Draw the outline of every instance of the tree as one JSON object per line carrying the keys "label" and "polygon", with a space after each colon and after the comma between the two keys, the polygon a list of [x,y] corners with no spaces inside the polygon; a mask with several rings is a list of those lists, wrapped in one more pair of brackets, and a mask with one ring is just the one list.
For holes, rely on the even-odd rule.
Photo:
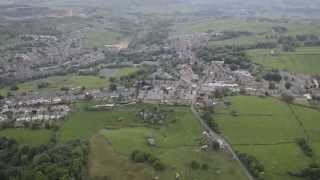
{"label": "tree", "polygon": [[165,169],[165,165],[159,160],[157,160],[153,162],[152,165],[153,168],[158,171],[163,171]]}
{"label": "tree", "polygon": [[270,72],[266,74],[262,77],[266,80],[269,81],[281,82],[280,81],[282,80],[282,76],[277,72]]}
{"label": "tree", "polygon": [[10,87],[11,92],[12,91],[16,91],[19,90],[19,87],[16,85],[14,85]]}
{"label": "tree", "polygon": [[204,163],[206,164],[203,164],[201,165],[201,169],[206,170],[210,169],[209,168],[208,164]]}
{"label": "tree", "polygon": [[111,83],[115,83],[116,82],[116,78],[114,77],[110,77],[109,80]]}
{"label": "tree", "polygon": [[286,89],[290,89],[292,85],[290,82],[286,82],[284,85],[284,86]]}
{"label": "tree", "polygon": [[190,167],[193,169],[199,169],[200,167],[200,165],[197,161],[193,160],[192,162],[191,160]]}
{"label": "tree", "polygon": [[281,99],[286,102],[288,103],[292,103],[293,102],[295,98],[291,95],[284,93],[281,95]]}
{"label": "tree", "polygon": [[277,87],[275,83],[274,82],[270,82],[269,85],[269,89],[272,90],[277,89]]}
{"label": "tree", "polygon": [[112,91],[118,90],[117,89],[117,85],[113,83],[112,82],[109,86],[109,90]]}

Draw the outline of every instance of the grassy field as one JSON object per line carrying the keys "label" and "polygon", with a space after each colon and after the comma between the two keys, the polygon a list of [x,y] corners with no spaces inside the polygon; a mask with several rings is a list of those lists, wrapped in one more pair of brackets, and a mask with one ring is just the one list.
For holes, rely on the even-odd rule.
{"label": "grassy field", "polygon": [[249,56],[250,54],[252,60],[257,63],[260,64],[269,69],[276,69],[287,70],[293,72],[303,73],[310,74],[319,74],[320,72],[320,67],[319,69],[320,63],[320,47],[300,47],[302,48],[297,48],[296,51],[292,52],[283,52],[278,55],[271,55],[269,50],[264,49],[252,50],[249,51]]}
{"label": "grassy field", "polygon": [[114,43],[121,35],[118,33],[102,27],[98,27],[98,28],[94,30],[89,32],[86,34],[84,39],[83,42],[84,47],[89,48],[97,47],[99,48],[103,48],[105,44],[106,45],[110,45]]}
{"label": "grassy field", "polygon": [[[23,83],[17,85],[19,89],[18,92],[29,92],[36,91],[41,93],[41,92],[45,93],[49,91],[58,91],[63,87],[74,88],[83,87],[83,86],[89,89],[97,88],[106,87],[108,83],[108,79],[103,79],[97,76],[88,75],[68,74],[69,75],[61,76],[53,76],[46,78]],[[40,89],[39,90],[38,85],[42,83],[47,83],[51,84],[49,86],[45,88]],[[5,94],[9,91],[9,88],[2,88],[4,89],[0,89],[0,93]]]}
{"label": "grassy field", "polygon": [[[200,152],[198,144],[198,140],[201,134],[201,128],[198,122],[194,118],[188,107],[161,106],[162,108],[174,110],[176,121],[165,125],[156,129],[148,128],[142,123],[137,115],[138,111],[146,105],[133,105],[122,107],[117,107],[109,111],[87,111],[86,107],[97,104],[93,102],[91,103],[82,103],[74,105],[74,112],[67,120],[60,130],[59,137],[59,141],[63,142],[74,139],[81,138],[89,139],[91,145],[89,165],[89,171],[92,176],[107,176],[113,179],[150,179],[150,177],[158,176],[162,179],[175,179],[175,173],[178,172],[185,179],[199,178],[204,180],[209,179],[246,179],[241,170],[232,158],[224,153],[211,151],[207,152]],[[128,160],[131,152],[136,149],[152,153],[165,163],[168,168],[162,172],[156,172],[150,165],[144,164],[135,164]],[[208,170],[197,170],[191,171],[189,164],[192,160],[196,160],[202,163],[206,163],[210,166]],[[146,136],[154,136],[158,145],[158,148],[151,148],[146,143]],[[117,173],[113,173],[115,169],[117,169]]]}
{"label": "grassy field", "polygon": [[235,31],[247,31],[258,34],[270,34],[272,31],[272,27],[277,26],[282,26],[288,29],[287,35],[308,34],[320,34],[320,25],[312,23],[306,22],[291,22],[287,23],[279,22],[280,23],[274,22],[266,22],[250,20],[232,19],[204,19],[206,20],[192,21],[194,22],[176,23],[173,29],[174,30],[179,33],[205,32],[209,30],[222,31],[230,30]]}
{"label": "grassy field", "polygon": [[64,142],[70,140],[80,138],[89,138],[99,130],[105,128],[117,128],[135,126],[140,125],[137,121],[136,114],[136,106],[129,106],[124,110],[121,108],[115,108],[108,112],[104,111],[86,111],[86,107],[96,104],[96,103],[89,104],[87,103],[81,103],[77,104],[73,107],[74,111],[69,117],[62,127],[60,133],[60,141]]}
{"label": "grassy field", "polygon": [[[175,174],[179,173],[182,179],[245,179],[245,177],[233,159],[229,156],[221,152],[207,151],[209,152],[200,152],[198,144],[198,139],[200,138],[201,130],[200,126],[193,116],[188,107],[171,107],[175,112],[177,119],[175,123],[164,126],[159,129],[153,129],[142,127],[125,128],[110,130],[101,130],[100,134],[104,135],[116,152],[122,156],[128,157],[133,150],[140,150],[151,153],[160,159],[167,167],[165,171],[161,172],[154,172],[154,175],[159,177],[161,179],[175,179]],[[191,170],[189,165],[192,160],[196,160],[201,164],[205,163],[209,165],[209,170]],[[147,145],[146,138],[151,136],[156,140],[157,147],[151,147]]]}
{"label": "grassy field", "polygon": [[[285,180],[295,179],[287,175],[287,171],[296,171],[306,167],[313,160],[305,156],[295,142],[296,138],[309,138],[314,148],[316,154],[320,155],[320,150],[318,142],[320,135],[320,112],[312,109],[292,105],[288,105],[278,100],[270,98],[264,98],[245,96],[231,97],[232,106],[224,108],[218,108],[215,118],[221,128],[224,135],[233,146],[237,150],[256,156],[265,166],[265,179],[272,180],[280,179]],[[236,110],[240,116],[232,116],[230,112]]]}
{"label": "grassy field", "polygon": [[270,31],[272,27],[274,24],[273,23],[269,23],[263,22],[262,23],[254,21],[249,21],[233,19],[225,19],[221,20],[207,19],[208,20],[197,21],[193,22],[181,23],[175,25],[174,30],[180,33],[202,32],[205,32],[209,30],[222,31],[228,30],[239,31],[247,31],[257,33],[262,33]]}
{"label": "grassy field", "polygon": [[131,180],[148,180],[152,179],[151,173],[149,173],[154,171],[149,167],[145,165],[137,165],[130,162],[126,156],[122,156],[116,153],[113,148],[112,145],[107,142],[105,138],[101,135],[96,135],[91,138],[90,139],[89,168],[89,172],[90,176],[94,177],[95,176],[102,177],[106,176],[112,179]]}
{"label": "grassy field", "polygon": [[[59,76],[53,76],[46,78],[32,81],[18,84],[18,88],[17,92],[33,92],[37,91],[39,93],[44,93],[61,90],[62,87],[67,87],[71,89],[73,88],[86,87],[86,89],[96,89],[106,87],[108,86],[109,82],[108,78],[102,78],[98,76],[90,75],[89,75],[67,74],[69,75]],[[114,77],[118,78],[124,76],[126,76],[135,72],[139,69],[138,68],[132,67],[126,67],[122,68],[117,68]],[[9,87],[5,87],[7,88],[0,88],[0,95],[4,96],[10,91]],[[47,87],[40,89],[39,90],[38,85],[42,83],[47,83],[51,84]]]}
{"label": "grassy field", "polygon": [[217,46],[234,45],[240,46],[243,45],[254,45],[258,43],[274,42],[276,40],[272,39],[266,39],[265,36],[253,35],[249,36],[242,36],[235,38],[225,40],[213,41],[209,41],[208,45],[211,46]]}
{"label": "grassy field", "polygon": [[248,31],[254,34],[250,36],[242,36],[230,39],[218,41],[209,41],[209,46],[234,45],[240,46],[243,45],[254,45],[258,43],[272,42],[276,42],[278,39],[267,39],[266,36],[273,36],[273,27],[278,26],[286,27],[288,31],[282,34],[285,35],[294,36],[300,34],[311,34],[320,35],[320,26],[309,22],[291,22],[287,23],[279,22],[265,22],[250,20],[249,21],[237,19],[218,19],[220,20],[212,19],[207,19],[205,20],[200,20],[191,22],[179,23],[175,24],[173,28],[174,31],[179,34],[183,33],[206,32],[210,30],[219,31]]}
{"label": "grassy field", "polygon": [[138,71],[138,68],[132,67],[125,67],[127,68],[123,68],[119,69],[117,73],[116,72],[116,77],[120,77],[129,75],[134,73]]}
{"label": "grassy field", "polygon": [[7,129],[3,130],[0,130],[0,136],[1,136],[14,139],[19,143],[26,144],[37,145],[44,144],[48,143],[52,132],[48,130],[39,130],[21,129]]}

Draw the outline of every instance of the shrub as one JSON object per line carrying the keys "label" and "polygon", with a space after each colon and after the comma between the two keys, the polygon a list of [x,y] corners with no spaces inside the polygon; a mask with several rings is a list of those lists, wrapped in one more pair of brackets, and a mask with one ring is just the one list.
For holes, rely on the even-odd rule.
{"label": "shrub", "polygon": [[18,86],[14,85],[15,86],[11,86],[10,89],[11,91],[15,91],[19,90]]}
{"label": "shrub", "polygon": [[264,167],[262,163],[257,160],[254,156],[249,155],[245,153],[242,153],[236,152],[239,158],[242,162],[247,168],[248,170],[254,177],[259,178],[260,176],[264,171]]}
{"label": "shrub", "polygon": [[209,168],[208,164],[204,163],[206,164],[202,164],[201,169],[206,170],[210,169]]}
{"label": "shrub", "polygon": [[134,162],[141,163],[146,161],[148,157],[147,158],[147,154],[138,150],[136,150],[132,152],[131,157],[131,158]]}
{"label": "shrub", "polygon": [[200,168],[200,164],[196,161],[192,160],[194,161],[191,161],[190,166],[192,169],[199,169]]}
{"label": "shrub", "polygon": [[159,160],[157,160],[152,163],[152,167],[157,171],[163,171],[165,169],[165,165]]}
{"label": "shrub", "polygon": [[313,151],[310,145],[307,141],[306,139],[302,138],[298,139],[296,140],[298,141],[296,141],[299,146],[306,156],[311,157],[313,156]]}
{"label": "shrub", "polygon": [[262,77],[266,80],[269,81],[273,81],[280,82],[282,79],[281,75],[279,73],[275,72],[271,72],[266,74]]}
{"label": "shrub", "polygon": [[288,103],[292,103],[294,101],[294,97],[288,94],[282,94],[281,97],[282,100]]}
{"label": "shrub", "polygon": [[151,154],[149,153],[143,152],[138,150],[134,150],[131,154],[131,158],[134,162],[139,163],[148,163],[157,171],[161,171],[165,169],[165,165],[157,158]]}
{"label": "shrub", "polygon": [[286,82],[285,85],[285,87],[286,89],[290,89],[292,85],[290,82]]}

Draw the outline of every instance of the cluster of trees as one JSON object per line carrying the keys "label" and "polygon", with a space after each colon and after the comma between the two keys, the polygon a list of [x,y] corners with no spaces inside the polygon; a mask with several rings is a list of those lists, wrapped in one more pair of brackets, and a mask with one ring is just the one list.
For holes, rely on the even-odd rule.
{"label": "cluster of trees", "polygon": [[314,155],[313,152],[313,151],[310,145],[306,139],[304,138],[300,138],[296,140],[297,145],[299,146],[306,156],[311,157]]}
{"label": "cluster of trees", "polygon": [[37,84],[38,89],[42,89],[47,88],[50,86],[50,83],[46,82],[39,82],[41,83]]}
{"label": "cluster of trees", "polygon": [[156,171],[161,171],[165,170],[166,167],[164,163],[161,162],[158,158],[153,155],[149,153],[138,150],[134,150],[131,154],[131,159],[133,162],[140,163],[147,163],[151,165]]}
{"label": "cluster of trees", "polygon": [[278,39],[278,44],[281,44],[284,51],[294,51],[296,47],[301,46],[299,45],[310,46],[319,46],[320,44],[320,40],[319,36],[312,34],[300,34],[302,35],[290,36],[280,36]]}
{"label": "cluster of trees", "polygon": [[205,163],[201,164],[198,162],[194,160],[192,162],[191,160],[190,167],[191,169],[196,170],[201,168],[203,170],[208,170],[209,169],[209,165]]}
{"label": "cluster of trees", "polygon": [[296,172],[288,172],[289,175],[295,177],[303,178],[309,180],[319,180],[320,174],[320,166],[317,164],[310,164],[307,168],[300,170],[302,171]]}
{"label": "cluster of trees", "polygon": [[[135,85],[137,79],[138,80],[144,80],[148,79],[148,76],[153,73],[157,70],[157,68],[153,66],[144,66],[144,67],[133,73],[128,74],[130,75],[120,77],[120,82],[126,87],[131,87]],[[138,89],[141,87],[137,87]]]}
{"label": "cluster of trees", "polygon": [[250,155],[249,155],[245,153],[236,152],[238,156],[241,161],[246,167],[253,176],[257,178],[260,178],[264,171],[264,167],[262,163],[257,160],[254,156]]}
{"label": "cluster of trees", "polygon": [[213,35],[210,37],[211,42],[212,41],[219,41],[226,40],[239,37],[242,36],[249,36],[253,35],[253,33],[246,31],[224,31],[221,36]]}
{"label": "cluster of trees", "polygon": [[282,93],[281,96],[281,98],[284,102],[291,103],[296,99],[291,95],[286,93]]}
{"label": "cluster of trees", "polygon": [[207,47],[197,50],[196,54],[198,58],[206,62],[217,61],[224,61],[225,64],[235,65],[242,69],[246,69],[250,67],[251,65],[250,59],[248,55],[240,48],[230,46],[227,46],[223,47],[213,47],[211,48]]}
{"label": "cluster of trees", "polygon": [[173,118],[175,113],[173,109],[168,110],[155,106],[153,107],[146,107],[142,109],[138,112],[138,117],[140,118],[146,123],[150,125],[162,125],[169,122],[173,122],[176,120]]}
{"label": "cluster of trees", "polygon": [[301,42],[303,42],[305,46],[319,46],[320,44],[320,40],[319,36],[312,34],[304,34],[302,35],[296,35],[296,39]]}
{"label": "cluster of trees", "polygon": [[268,81],[280,82],[282,79],[282,77],[279,72],[275,71],[271,71],[273,72],[269,72],[264,75],[263,78]]}
{"label": "cluster of trees", "polygon": [[272,27],[273,30],[278,33],[285,33],[289,30],[285,27],[281,26],[276,26]]}
{"label": "cluster of trees", "polygon": [[211,129],[217,133],[221,133],[221,132],[217,123],[214,119],[213,116],[214,112],[215,111],[211,110],[204,109],[202,114],[201,117],[207,124]]}
{"label": "cluster of trees", "polygon": [[0,179],[6,180],[7,179],[39,180],[53,180],[86,179],[87,175],[87,169],[86,169],[88,150],[88,146],[86,142],[78,140],[73,141],[63,144],[52,144],[36,146],[31,146],[23,144],[19,144],[14,140],[13,140],[2,137],[0,139]]}

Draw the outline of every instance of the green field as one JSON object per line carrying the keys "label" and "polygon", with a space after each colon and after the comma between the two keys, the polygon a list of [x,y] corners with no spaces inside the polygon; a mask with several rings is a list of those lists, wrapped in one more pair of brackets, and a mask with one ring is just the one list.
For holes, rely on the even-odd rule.
{"label": "green field", "polygon": [[320,25],[314,24],[307,22],[302,22],[294,21],[286,23],[282,22],[267,22],[251,20],[231,19],[204,19],[206,20],[201,20],[190,22],[179,23],[175,24],[173,30],[180,33],[204,32],[209,30],[222,31],[245,31],[252,32],[258,34],[270,34],[272,31],[272,27],[277,26],[281,26],[285,27],[289,30],[286,34],[290,35],[305,34],[320,34]]}
{"label": "green field", "polygon": [[80,138],[89,138],[96,133],[101,129],[106,128],[117,128],[134,126],[141,125],[137,121],[136,113],[137,107],[133,106],[127,106],[124,111],[122,108],[115,108],[108,112],[104,111],[86,111],[86,107],[96,104],[97,103],[80,103],[73,107],[74,111],[69,117],[62,127],[60,131],[60,141],[64,142],[70,140]]}
{"label": "green field", "polygon": [[152,179],[152,175],[153,171],[152,168],[142,164],[137,165],[130,162],[129,161],[127,156],[123,156],[115,152],[114,148],[106,140],[104,136],[100,135],[96,135],[90,138],[90,142],[89,165],[89,175],[92,177],[102,177],[106,176],[113,179],[130,180],[148,180]]}
{"label": "green field", "polygon": [[[320,136],[320,112],[312,109],[287,104],[278,100],[270,98],[264,98],[245,96],[237,96],[230,98],[232,104],[230,107],[218,108],[215,118],[222,130],[223,134],[233,146],[237,150],[253,155],[265,165],[265,178],[269,180],[274,180],[278,179],[285,180],[295,179],[287,175],[287,171],[296,171],[306,167],[313,160],[305,156],[295,142],[296,138],[309,138],[317,156],[320,155],[318,140]],[[236,110],[240,116],[232,116],[230,112]]]}
{"label": "green field", "polygon": [[262,49],[255,50],[251,50],[248,52],[251,57],[252,60],[257,63],[262,65],[266,68],[271,69],[277,69],[286,70],[292,72],[304,73],[309,74],[319,74],[320,72],[320,47],[300,47],[302,48],[297,48],[296,51],[292,52],[281,52],[280,54],[276,55],[272,55],[270,54],[270,50]]}
{"label": "green field", "polygon": [[175,24],[173,28],[174,31],[179,34],[183,33],[206,32],[210,30],[219,31],[246,31],[254,34],[250,36],[242,36],[230,39],[224,40],[215,41],[213,40],[209,41],[209,46],[213,46],[236,45],[240,46],[245,45],[254,45],[258,43],[272,42],[276,42],[278,40],[275,38],[271,39],[266,36],[271,37],[273,34],[273,27],[278,26],[286,27],[288,31],[282,34],[285,35],[294,36],[300,34],[311,34],[320,35],[320,26],[309,22],[302,22],[294,21],[286,23],[282,22],[267,22],[250,20],[230,19],[208,19],[204,20],[200,20],[191,22],[179,23]]}
{"label": "green field", "polygon": [[[153,129],[142,127],[125,128],[110,130],[101,130],[100,134],[104,135],[115,151],[122,156],[128,157],[133,150],[141,150],[145,152],[148,152],[159,158],[167,167],[165,171],[161,172],[152,172],[161,179],[175,179],[175,174],[179,173],[182,179],[246,179],[234,160],[229,156],[224,153],[211,151],[205,152],[200,152],[198,144],[198,138],[200,138],[201,130],[200,126],[193,116],[188,107],[171,107],[175,112],[177,120],[172,124],[164,126],[159,129]],[[188,164],[193,160],[196,160],[201,164],[205,163],[209,165],[209,170],[191,170]],[[156,140],[157,147],[151,147],[147,145],[146,140],[150,135]]]}
{"label": "green field", "polygon": [[262,33],[266,32],[271,31],[272,28],[274,24],[272,23],[261,22],[232,19],[226,19],[218,20],[212,19],[208,19],[206,20],[183,23],[179,23],[175,25],[174,30],[180,33],[202,32],[205,32],[209,30],[222,31],[228,30],[239,31],[247,31],[257,33]]}
{"label": "green field", "polygon": [[100,27],[96,29],[87,33],[84,38],[83,43],[84,47],[89,48],[97,47],[99,48],[103,48],[105,44],[106,45],[110,45],[114,43],[121,35],[118,33],[105,28]]}
{"label": "green field", "polygon": [[129,75],[134,73],[138,71],[138,68],[132,67],[127,67],[123,68],[119,69],[120,70],[116,73],[116,77],[128,76]]}
{"label": "green field", "polygon": [[[214,151],[204,152],[199,152],[198,140],[201,134],[201,130],[200,126],[192,114],[188,107],[170,107],[162,106],[163,109],[174,109],[176,121],[163,126],[158,129],[148,128],[142,123],[137,115],[138,111],[146,105],[133,105],[122,107],[116,107],[110,111],[87,111],[86,108],[96,103],[81,103],[74,106],[74,113],[70,116],[62,127],[59,134],[59,141],[63,142],[74,139],[81,138],[90,139],[91,147],[90,162],[90,172],[92,176],[109,176],[113,178],[128,179],[132,178],[137,180],[150,179],[150,176],[158,176],[162,179],[174,179],[176,171],[187,179],[202,177],[200,179],[246,179],[236,162],[230,156],[223,153]],[[164,172],[156,172],[148,165],[131,163],[128,159],[129,153],[137,149],[152,153],[165,163],[168,167]],[[206,163],[210,166],[209,170],[196,170],[192,172],[188,165],[192,160],[196,160],[202,163]],[[154,136],[159,147],[153,148],[146,145],[146,137],[151,135]],[[111,173],[111,171],[104,169],[123,169],[124,173]],[[108,155],[101,156],[96,154],[103,154],[108,153]],[[217,175],[217,171],[222,172]],[[104,137],[102,140],[101,135]]]}
{"label": "green field", "polygon": [[273,39],[268,39],[264,37],[266,36],[252,35],[250,36],[242,36],[235,38],[225,40],[213,41],[209,41],[208,44],[210,46],[217,46],[234,45],[240,46],[245,45],[243,46],[251,45],[255,45],[258,43],[264,43],[271,42],[275,42],[275,40]]}
{"label": "green field", "polygon": [[[108,83],[108,79],[103,79],[97,76],[88,75],[68,74],[69,75],[61,76],[53,76],[46,78],[19,84],[16,86],[19,88],[18,92],[41,92],[45,93],[49,91],[58,91],[63,87],[74,88],[85,87],[88,89],[99,88],[106,87]],[[42,83],[47,83],[51,84],[49,86],[45,88],[40,89],[39,90],[38,85]],[[9,88],[2,88],[4,89],[0,89],[0,93],[5,94],[9,91]]]}
{"label": "green field", "polygon": [[[32,81],[23,83],[21,83],[17,85],[19,89],[17,92],[32,92],[45,93],[55,91],[59,91],[62,87],[66,87],[71,89],[73,88],[86,87],[86,89],[96,89],[100,88],[107,87],[109,83],[109,80],[98,76],[90,75],[89,75],[67,74],[69,75],[61,76],[53,76],[46,78]],[[132,67],[126,67],[124,68],[118,68],[116,73],[113,77],[120,77],[129,75],[136,72],[139,69]],[[7,88],[0,88],[0,95],[6,96],[5,95],[10,91],[8,86]],[[40,89],[39,90],[38,85],[42,83],[47,83],[51,84],[49,86],[45,88]]]}
{"label": "green field", "polygon": [[3,130],[0,130],[0,136],[1,136],[14,139],[17,140],[18,143],[36,145],[45,144],[49,142],[50,137],[52,133],[51,131],[47,130],[39,130],[21,129],[7,129]]}

